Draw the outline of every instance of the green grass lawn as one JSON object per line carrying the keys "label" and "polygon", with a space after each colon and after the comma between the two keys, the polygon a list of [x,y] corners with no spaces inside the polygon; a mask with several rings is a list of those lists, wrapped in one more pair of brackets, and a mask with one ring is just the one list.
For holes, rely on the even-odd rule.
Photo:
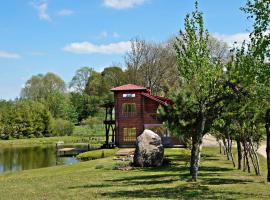
{"label": "green grass lawn", "polygon": [[219,154],[217,148],[208,148],[203,150],[203,155],[201,164],[199,181],[196,183],[191,183],[188,168],[189,151],[184,149],[166,149],[166,156],[172,159],[171,165],[155,168],[134,169],[129,171],[113,170],[115,165],[122,161],[113,161],[112,157],[89,161],[67,166],[61,166],[11,173],[7,173],[0,175],[0,199],[25,199],[29,200],[34,199],[124,199],[270,199],[270,184],[267,183],[265,178],[266,168],[265,160],[261,160],[263,173],[263,176],[259,177],[253,175],[249,175],[244,172],[234,169],[230,161],[227,161],[225,156]]}

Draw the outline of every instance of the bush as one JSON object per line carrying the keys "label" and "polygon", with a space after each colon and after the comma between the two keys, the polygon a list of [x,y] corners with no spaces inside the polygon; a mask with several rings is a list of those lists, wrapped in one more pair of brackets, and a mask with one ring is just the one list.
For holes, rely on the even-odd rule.
{"label": "bush", "polygon": [[103,121],[99,118],[97,117],[89,117],[86,119],[82,120],[81,125],[86,126],[87,126],[92,129],[102,126]]}
{"label": "bush", "polygon": [[56,136],[61,136],[68,135],[68,136],[72,135],[74,128],[74,124],[72,122],[62,119],[55,119],[53,122],[53,135]]}
{"label": "bush", "polygon": [[104,165],[98,164],[100,165],[96,165],[95,168],[96,169],[100,169],[104,168]]}
{"label": "bush", "polygon": [[19,100],[21,101],[10,102],[0,101],[0,114],[1,112],[0,121],[0,132],[1,138],[7,139],[10,138],[25,138],[34,137],[51,136],[51,125],[52,119],[51,115],[47,109],[43,104],[36,102],[28,100]]}
{"label": "bush", "polygon": [[129,167],[131,166],[131,163],[125,162],[120,162],[122,163],[117,163],[112,166],[112,170],[117,170]]}
{"label": "bush", "polygon": [[104,134],[103,120],[99,117],[88,117],[88,118],[83,120],[81,123],[81,128],[82,126],[85,130],[87,129],[90,134],[88,135],[100,135],[100,133]]}

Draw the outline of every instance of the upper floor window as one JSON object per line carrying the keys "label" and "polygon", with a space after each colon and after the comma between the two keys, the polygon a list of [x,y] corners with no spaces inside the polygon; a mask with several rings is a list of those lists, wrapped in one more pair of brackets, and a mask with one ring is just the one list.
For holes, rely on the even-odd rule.
{"label": "upper floor window", "polygon": [[123,103],[122,106],[122,113],[125,114],[129,115],[137,113],[136,112],[136,104],[134,103]]}
{"label": "upper floor window", "polygon": [[137,95],[133,94],[123,94],[123,97],[126,98],[133,98]]}

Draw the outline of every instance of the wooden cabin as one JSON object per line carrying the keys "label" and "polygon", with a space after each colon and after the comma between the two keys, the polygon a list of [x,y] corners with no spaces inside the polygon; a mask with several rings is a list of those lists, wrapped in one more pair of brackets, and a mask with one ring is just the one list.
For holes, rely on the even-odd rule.
{"label": "wooden cabin", "polygon": [[[179,145],[182,143],[176,138],[171,136],[168,130],[164,127],[163,123],[159,118],[157,114],[157,110],[159,106],[165,106],[172,102],[170,99],[158,96],[152,95],[150,90],[144,87],[131,84],[121,86],[110,89],[114,94],[114,105],[110,104],[106,105],[106,119],[108,114],[112,115],[112,107],[114,107],[115,115],[115,120],[112,120],[112,117],[104,121],[106,128],[107,136],[111,128],[113,135],[112,141],[116,146],[121,147],[127,147],[134,146],[137,138],[145,129],[149,129],[160,135],[165,146],[170,146]],[[115,124],[115,127],[112,127],[112,124]],[[107,144],[109,143],[107,139]]]}

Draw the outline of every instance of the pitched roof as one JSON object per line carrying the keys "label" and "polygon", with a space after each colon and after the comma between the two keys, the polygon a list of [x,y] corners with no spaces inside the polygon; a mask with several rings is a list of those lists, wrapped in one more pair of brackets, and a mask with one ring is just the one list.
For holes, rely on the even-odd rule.
{"label": "pitched roof", "polygon": [[141,93],[143,96],[148,97],[148,98],[157,102],[160,104],[165,106],[172,103],[173,102],[169,99],[164,97],[154,96],[148,93]]}
{"label": "pitched roof", "polygon": [[112,88],[111,91],[122,91],[137,90],[147,90],[147,88],[140,86],[132,84],[126,84],[128,85],[123,85],[118,87]]}

